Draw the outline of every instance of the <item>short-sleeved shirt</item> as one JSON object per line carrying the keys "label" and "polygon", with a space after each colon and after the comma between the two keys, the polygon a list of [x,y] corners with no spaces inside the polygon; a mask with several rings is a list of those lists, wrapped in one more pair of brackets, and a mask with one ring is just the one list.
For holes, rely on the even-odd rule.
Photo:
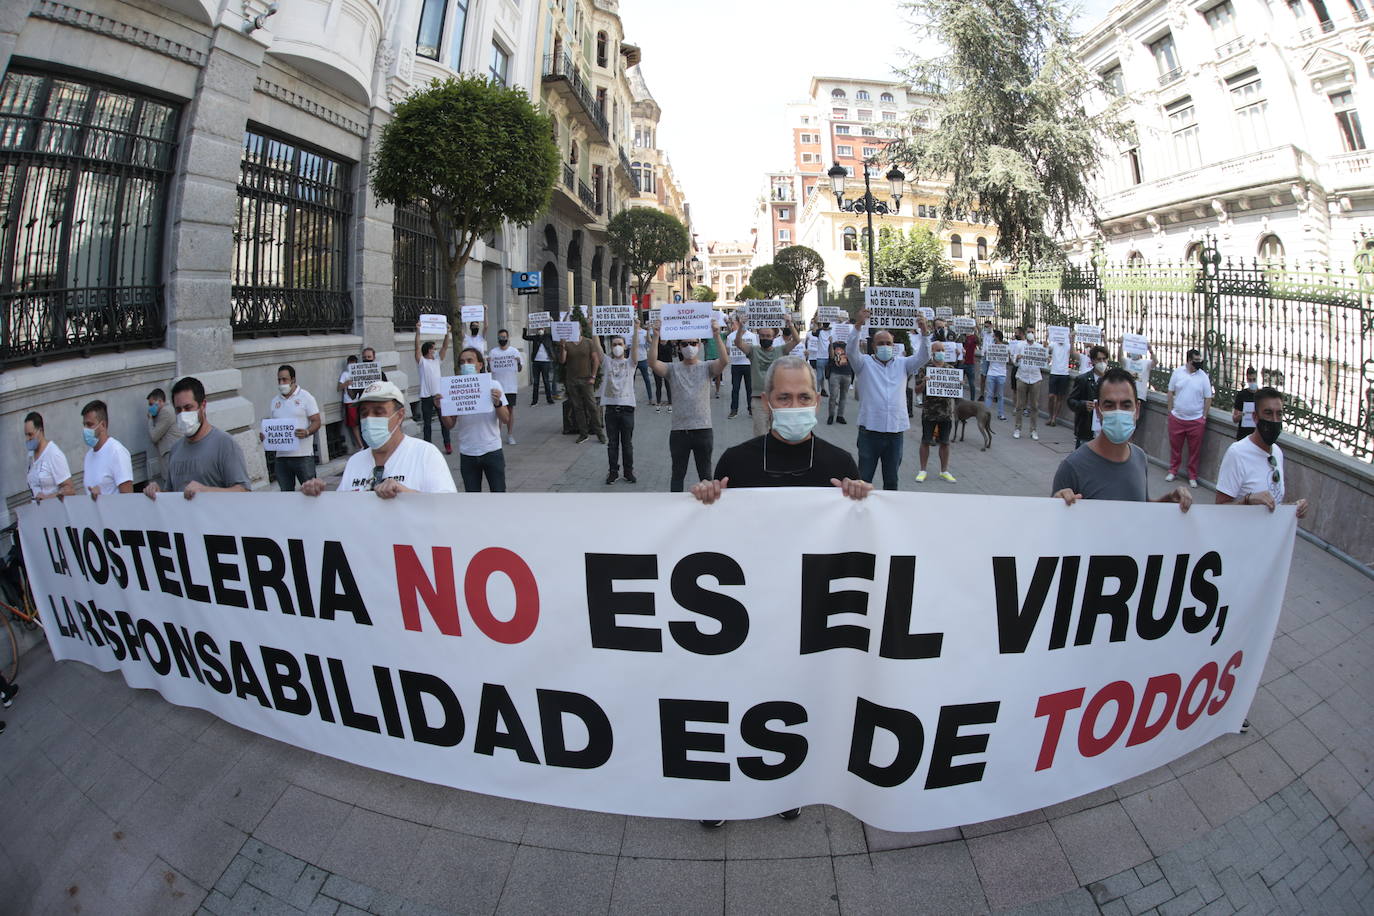
{"label": "short-sleeved shirt", "polygon": [[752,348],[748,355],[748,362],[750,366],[752,391],[755,397],[760,397],[764,389],[766,377],[769,368],[776,359],[784,354],[784,344],[775,336],[771,347],[765,348],[759,344],[755,335],[755,340],[751,342]]}
{"label": "short-sleeved shirt", "polygon": [[1038,367],[1019,364],[1019,359],[1027,347],[1033,345],[1026,341],[1013,341],[1011,352],[1017,359],[1017,378],[1018,384],[1023,383],[1031,385],[1042,381],[1042,370]]}
{"label": "short-sleeved shirt", "polygon": [[[279,395],[273,399],[270,405],[270,415],[272,419],[289,419],[294,421],[297,429],[309,429],[309,417],[320,413],[319,407],[313,396],[306,390],[298,386],[289,398]],[[280,458],[309,457],[313,455],[313,443],[311,438],[297,439],[297,448],[287,451],[279,451],[274,454]]]}
{"label": "short-sleeved shirt", "polygon": [[[1250,494],[1268,491],[1277,503],[1281,503],[1285,495],[1284,459],[1282,450],[1276,443],[1271,447],[1273,452],[1266,452],[1248,436],[1231,444],[1223,458],[1217,478],[1216,490],[1238,501]],[[1270,464],[1271,454],[1275,462]]]}
{"label": "short-sleeved shirt", "polygon": [[845,450],[813,435],[799,443],[788,443],[769,433],[741,443],[726,450],[717,461],[713,477],[718,480],[728,476],[730,488],[796,487],[829,487],[831,479],[858,479],[858,469],[853,457]]}
{"label": "short-sleeved shirt", "polygon": [[1099,499],[1143,502],[1148,500],[1147,483],[1147,463],[1145,451],[1134,444],[1130,444],[1130,456],[1125,462],[1114,462],[1099,454],[1086,442],[1062,460],[1054,477],[1051,493],[1067,488],[1087,499]]}
{"label": "short-sleeved shirt", "polygon": [[482,353],[484,358],[488,350],[488,344],[484,336],[480,335],[465,335],[463,341],[463,348],[466,349],[470,348],[475,349]]}
{"label": "short-sleeved shirt", "polygon": [[1233,397],[1233,408],[1241,412],[1241,417],[1239,423],[1239,429],[1254,429],[1256,425],[1254,407],[1254,396],[1256,392],[1251,390],[1247,387],[1236,391]]}
{"label": "short-sleeved shirt", "polygon": [[635,407],[636,401],[634,386],[636,366],[628,357],[620,358],[610,357],[604,364],[603,382],[600,397],[603,406]]}
{"label": "short-sleeved shirt", "polygon": [[975,364],[977,349],[979,341],[976,335],[971,333],[965,336],[963,344],[963,364],[970,366]]}
{"label": "short-sleeved shirt", "polygon": [[1213,397],[1214,389],[1206,372],[1200,369],[1190,372],[1186,366],[1176,368],[1171,375],[1168,390],[1174,394],[1173,414],[1178,420],[1191,421],[1203,418],[1206,399]]}
{"label": "short-sleeved shirt", "polygon": [[192,480],[208,487],[225,488],[240,485],[247,489],[251,486],[242,454],[237,444],[229,434],[218,428],[212,428],[201,440],[193,442],[184,437],[177,443],[168,457],[166,474],[168,490],[182,491]]}
{"label": "short-sleeved shirt", "polygon": [[432,357],[423,357],[417,361],[419,380],[419,395],[422,399],[431,398],[441,392],[441,371],[440,360],[436,355]]}
{"label": "short-sleeved shirt", "polygon": [[[455,432],[458,438],[460,454],[472,457],[478,457],[501,449],[500,422],[495,410],[486,413],[460,415],[456,417]],[[508,405],[503,385],[493,378],[492,390],[501,394],[500,405]]]}
{"label": "short-sleeved shirt", "polygon": [[710,412],[710,394],[711,364],[699,361],[689,365],[682,362],[668,363],[668,377],[672,385],[673,407],[671,430],[708,429],[712,427]]}
{"label": "short-sleeved shirt", "polygon": [[132,482],[132,468],[130,452],[116,439],[111,437],[98,449],[88,449],[83,461],[83,484],[89,490],[97,487],[102,495],[116,493],[123,482]]}
{"label": "short-sleeved shirt", "polygon": [[487,359],[493,379],[501,385],[504,391],[518,391],[518,373],[523,361],[523,353],[519,348],[511,346],[504,348],[498,347],[489,352]]}
{"label": "short-sleeved shirt", "polygon": [[1145,402],[1149,388],[1151,371],[1153,367],[1153,361],[1143,356],[1135,358],[1127,356],[1122,366],[1136,378],[1137,397],[1140,401]]}
{"label": "short-sleeved shirt", "polygon": [[349,371],[346,368],[341,374],[338,383],[345,384],[342,394],[342,402],[345,404],[353,404],[361,393],[362,388],[349,386],[351,376]]}
{"label": "short-sleeved shirt", "polygon": [[566,359],[564,363],[564,377],[571,380],[585,380],[593,375],[594,353],[592,342],[589,338],[582,337],[577,342],[566,342]]}
{"label": "short-sleeved shirt", "polygon": [[[429,493],[456,493],[456,488],[450,471],[442,455],[434,445],[414,437],[405,436],[388,458],[381,479],[394,479],[409,489]],[[341,492],[373,491],[374,457],[372,449],[363,449],[349,458],[337,489]]]}
{"label": "short-sleeved shirt", "polygon": [[1070,348],[1064,344],[1049,343],[1050,357],[1050,374],[1056,376],[1067,376],[1069,372],[1069,364]]}
{"label": "short-sleeved shirt", "polygon": [[46,497],[56,495],[61,484],[72,476],[65,454],[55,442],[49,441],[41,453],[30,463],[26,478],[33,495]]}
{"label": "short-sleeved shirt", "polygon": [[742,337],[738,331],[733,331],[725,338],[729,355],[729,360],[731,365],[749,366],[750,358],[738,345],[737,341],[742,339],[747,342],[753,347],[757,347],[758,341],[757,335],[750,331],[745,330]]}

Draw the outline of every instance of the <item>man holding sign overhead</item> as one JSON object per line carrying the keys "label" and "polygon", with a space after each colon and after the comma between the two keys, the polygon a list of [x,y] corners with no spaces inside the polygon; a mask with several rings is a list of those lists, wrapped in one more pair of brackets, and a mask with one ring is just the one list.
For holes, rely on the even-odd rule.
{"label": "man holding sign overhead", "polygon": [[859,354],[857,342],[868,336],[871,311],[865,307],[860,312],[849,341],[845,342],[857,381],[863,384],[859,411],[858,450],[860,478],[871,483],[881,462],[883,472],[883,489],[898,490],[904,432],[910,427],[905,400],[906,383],[928,360],[925,317],[915,318],[920,333],[911,335],[914,352],[907,356],[896,357],[891,331],[880,329],[873,336],[873,353]]}
{"label": "man holding sign overhead", "polygon": [[[439,381],[442,375],[441,364],[447,353],[451,337],[447,324],[442,334],[442,345],[436,354],[435,341],[420,342],[422,334],[427,333],[426,327],[433,327],[433,322],[426,323],[423,319],[443,316],[423,316],[422,321],[416,324],[415,355],[419,385],[423,437],[426,442],[432,442],[432,432],[435,419],[439,414],[438,399],[440,392]],[[445,452],[451,455],[452,449],[449,428],[440,422],[440,426]]]}

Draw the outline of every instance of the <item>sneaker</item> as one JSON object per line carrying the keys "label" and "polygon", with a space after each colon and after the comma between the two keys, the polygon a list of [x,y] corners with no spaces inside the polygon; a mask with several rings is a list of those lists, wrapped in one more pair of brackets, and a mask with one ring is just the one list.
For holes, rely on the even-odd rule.
{"label": "sneaker", "polygon": [[1239,731],[1240,734],[1245,734],[1249,732],[1251,727],[1251,723],[1247,716],[1243,721]]}
{"label": "sneaker", "polygon": [[587,440],[590,437],[586,434],[580,434],[575,441],[575,444],[579,444]]}
{"label": "sneaker", "polygon": [[1006,421],[1007,417],[1003,415],[999,415],[998,418],[1001,421]]}
{"label": "sneaker", "polygon": [[19,692],[20,688],[18,684],[11,684],[10,688],[7,693],[0,694],[0,704],[5,708],[10,708],[12,705],[12,699]]}
{"label": "sneaker", "polygon": [[799,807],[778,813],[778,817],[787,821],[794,820],[800,817],[801,811]]}
{"label": "sneaker", "polygon": [[1032,430],[1030,434],[1032,440],[1039,441],[1038,431]]}
{"label": "sneaker", "polygon": [[737,411],[732,411],[728,414],[727,419],[733,419],[737,417]]}
{"label": "sneaker", "polygon": [[660,412],[661,408],[660,405],[656,404],[654,408],[655,412]]}
{"label": "sneaker", "polygon": [[827,425],[833,425],[836,419],[832,416],[827,418]]}
{"label": "sneaker", "polygon": [[673,409],[671,404],[670,403],[667,407],[668,412],[671,413]]}
{"label": "sneaker", "polygon": [[1169,472],[1164,479],[1167,482],[1171,482],[1175,480],[1177,475],[1173,472]]}
{"label": "sneaker", "polygon": [[507,444],[512,446],[517,444],[517,441],[513,435],[507,435]]}
{"label": "sneaker", "polygon": [[725,819],[713,820],[707,820],[703,819],[699,821],[703,828],[712,829],[717,829],[723,827],[726,823]]}
{"label": "sneaker", "polygon": [[847,425],[847,421],[842,415],[837,418],[838,423]]}
{"label": "sneaker", "polygon": [[637,478],[632,472],[627,470],[624,476],[625,481],[630,484],[637,484]]}
{"label": "sneaker", "polygon": [[1017,428],[1013,433],[1013,438],[1018,440],[1021,436],[1021,431]]}
{"label": "sneaker", "polygon": [[957,481],[955,477],[951,473],[947,471],[942,471],[939,476],[944,480],[950,483],[956,483]]}
{"label": "sneaker", "polygon": [[923,469],[919,472],[917,474],[915,478],[916,482],[924,482],[927,478],[927,471]]}
{"label": "sneaker", "polygon": [[1189,488],[1198,488],[1198,483],[1197,479],[1189,479]]}
{"label": "sneaker", "polygon": [[445,454],[450,455],[452,454],[452,447],[451,443],[445,443],[444,450],[445,448]]}
{"label": "sneaker", "polygon": [[617,471],[609,471],[605,481],[606,486],[612,484],[618,479],[619,475]]}

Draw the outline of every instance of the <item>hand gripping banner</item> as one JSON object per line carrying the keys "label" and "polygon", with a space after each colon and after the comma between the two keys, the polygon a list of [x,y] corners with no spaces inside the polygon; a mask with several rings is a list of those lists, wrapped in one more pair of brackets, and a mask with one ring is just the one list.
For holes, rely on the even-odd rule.
{"label": "hand gripping banner", "polygon": [[368,494],[280,494],[73,498],[21,509],[22,545],[54,656],[121,672],[126,682],[289,744],[407,777],[515,799],[634,815],[682,818],[751,818],[813,803],[831,803],[882,829],[913,832],[987,820],[1057,803],[1154,769],[1240,726],[1256,690],[1281,609],[1296,527],[1294,509],[1176,505],[879,492],[859,503],[827,490],[730,490],[712,507],[677,495],[479,494],[378,499]]}

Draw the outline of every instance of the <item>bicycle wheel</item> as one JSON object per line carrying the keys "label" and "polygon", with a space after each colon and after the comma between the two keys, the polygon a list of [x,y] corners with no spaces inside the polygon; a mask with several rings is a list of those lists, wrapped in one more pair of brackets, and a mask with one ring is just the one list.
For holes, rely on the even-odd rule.
{"label": "bicycle wheel", "polygon": [[8,606],[0,605],[0,619],[4,624],[4,635],[0,639],[0,673],[3,673],[7,681],[14,682],[17,676],[19,663],[19,645],[10,618]]}

